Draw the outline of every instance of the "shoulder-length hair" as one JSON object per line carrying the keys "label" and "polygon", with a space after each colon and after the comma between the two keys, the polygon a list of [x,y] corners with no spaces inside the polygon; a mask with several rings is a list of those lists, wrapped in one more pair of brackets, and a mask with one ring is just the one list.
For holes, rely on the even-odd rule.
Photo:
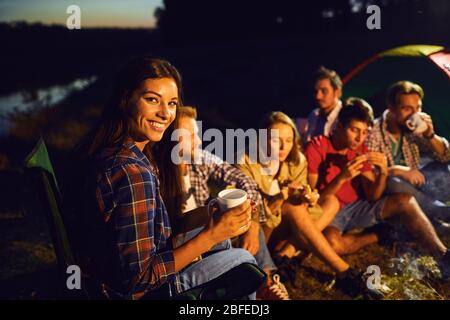
{"label": "shoulder-length hair", "polygon": [[[130,133],[130,124],[127,110],[132,93],[141,85],[142,81],[149,79],[169,78],[174,80],[177,86],[179,101],[177,109],[182,105],[182,77],[175,67],[165,60],[146,56],[134,58],[124,65],[117,74],[112,94],[97,125],[80,148],[81,152],[85,161],[93,160],[106,148],[120,148]],[[161,141],[154,144],[148,143],[143,152],[152,163],[157,167],[160,184],[160,191],[172,221],[175,215],[181,214],[181,193],[182,187],[180,169],[170,160],[171,149],[175,144],[171,141],[171,137],[176,119],[166,130]]]}
{"label": "shoulder-length hair", "polygon": [[269,129],[274,125],[280,123],[287,125],[292,128],[294,136],[293,146],[286,160],[286,161],[291,163],[295,165],[299,165],[301,160],[300,156],[301,150],[300,136],[296,126],[293,120],[289,116],[284,113],[280,111],[275,111],[269,113],[265,115],[261,123],[260,128]]}

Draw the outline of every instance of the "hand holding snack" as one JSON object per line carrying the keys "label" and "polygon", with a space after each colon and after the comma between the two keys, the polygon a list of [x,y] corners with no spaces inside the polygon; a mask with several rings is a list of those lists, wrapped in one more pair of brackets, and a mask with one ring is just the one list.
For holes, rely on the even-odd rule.
{"label": "hand holding snack", "polygon": [[306,198],[310,206],[312,206],[316,205],[318,200],[319,200],[320,196],[317,189],[312,190],[309,184],[308,186],[307,184],[306,189],[305,198]]}
{"label": "hand holding snack", "polygon": [[299,184],[292,184],[294,183],[290,184],[290,197],[296,205],[297,204],[306,203],[311,206],[314,206],[317,202],[320,196],[316,188],[313,191],[309,185],[304,186]]}

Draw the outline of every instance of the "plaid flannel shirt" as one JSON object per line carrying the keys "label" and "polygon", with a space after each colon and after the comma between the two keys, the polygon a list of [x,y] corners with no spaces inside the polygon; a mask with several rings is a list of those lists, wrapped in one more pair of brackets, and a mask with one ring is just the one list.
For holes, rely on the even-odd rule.
{"label": "plaid flannel shirt", "polygon": [[100,168],[97,172],[97,183],[96,195],[98,206],[105,222],[111,224],[115,237],[122,273],[122,283],[127,290],[128,298],[135,299],[141,298],[147,291],[155,289],[168,281],[171,289],[176,291],[178,279],[175,269],[175,265],[171,240],[171,229],[169,217],[159,192],[159,182],[155,171],[147,158],[136,146],[132,140],[126,140],[119,150],[105,150],[101,157]]}
{"label": "plaid flannel shirt", "polygon": [[[421,135],[417,135],[410,133],[406,133],[403,135],[402,150],[405,162],[407,166],[413,169],[419,169],[420,165],[420,153],[431,155],[436,160],[444,163],[450,161],[450,148],[447,140],[443,139],[446,147],[446,151],[444,155],[440,155],[433,151],[429,141]],[[376,119],[373,127],[369,135],[366,140],[366,143],[369,151],[375,151],[384,153],[387,157],[389,167],[395,165],[390,141],[387,129],[387,115],[389,111],[386,110],[381,117]]]}
{"label": "plaid flannel shirt", "polygon": [[[203,206],[207,204],[210,199],[210,194],[208,186],[208,181],[212,181],[220,185],[233,185],[237,188],[245,190],[248,194],[250,199],[254,201],[257,208],[261,208],[262,200],[257,184],[252,179],[236,168],[224,161],[220,158],[205,150],[200,149],[195,163],[188,165],[190,178],[191,188],[188,192],[192,192],[197,206]],[[266,218],[263,210],[259,210],[259,222],[265,222]]]}

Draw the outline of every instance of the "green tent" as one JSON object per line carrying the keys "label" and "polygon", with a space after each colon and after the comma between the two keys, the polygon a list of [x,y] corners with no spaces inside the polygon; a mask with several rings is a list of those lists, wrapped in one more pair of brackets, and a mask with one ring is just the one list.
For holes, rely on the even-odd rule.
{"label": "green tent", "polygon": [[386,107],[385,99],[387,90],[391,84],[401,80],[408,80],[420,84],[424,90],[425,94],[423,101],[423,111],[431,115],[437,132],[446,138],[450,138],[450,51],[441,46],[421,45],[409,45],[392,49],[379,53],[363,62],[347,74],[343,79],[345,97],[354,96],[366,99],[373,106],[376,117],[380,115]]}

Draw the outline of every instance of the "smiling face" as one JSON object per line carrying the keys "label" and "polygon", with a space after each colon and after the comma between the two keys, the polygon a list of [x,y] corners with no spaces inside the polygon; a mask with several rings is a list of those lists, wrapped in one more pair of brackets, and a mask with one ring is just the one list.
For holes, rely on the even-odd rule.
{"label": "smiling face", "polygon": [[294,141],[294,131],[289,125],[282,123],[275,123],[268,129],[273,129],[278,130],[278,135],[271,136],[270,134],[268,135],[270,144],[274,151],[278,151],[278,158],[281,163],[286,160],[289,154],[293,147]]}
{"label": "smiling face", "polygon": [[329,79],[321,79],[316,81],[314,90],[315,94],[315,100],[318,107],[327,115],[337,104],[341,96],[341,88],[334,89]]}
{"label": "smiling face", "polygon": [[161,140],[164,132],[175,118],[179,99],[178,94],[178,89],[175,81],[170,78],[161,78],[157,79],[145,79],[138,88],[132,92],[128,105],[129,115],[129,119],[131,126],[131,135],[136,142],[144,145],[149,142],[157,142]]}

